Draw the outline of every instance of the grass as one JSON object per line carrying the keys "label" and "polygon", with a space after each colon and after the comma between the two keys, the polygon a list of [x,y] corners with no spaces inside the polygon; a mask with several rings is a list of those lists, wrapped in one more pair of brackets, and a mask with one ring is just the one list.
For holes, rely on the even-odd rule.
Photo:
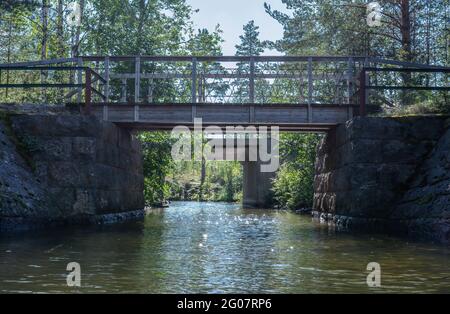
{"label": "grass", "polygon": [[397,106],[393,108],[387,109],[383,112],[382,116],[397,117],[416,116],[439,115],[450,115],[450,104],[445,103],[445,102],[418,102],[414,104],[407,106]]}

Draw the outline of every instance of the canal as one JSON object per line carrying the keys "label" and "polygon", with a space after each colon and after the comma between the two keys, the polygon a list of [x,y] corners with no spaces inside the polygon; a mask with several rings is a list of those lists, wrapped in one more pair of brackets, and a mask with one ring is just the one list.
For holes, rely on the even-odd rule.
{"label": "canal", "polygon": [[[238,204],[175,202],[167,209],[151,211],[144,220],[114,225],[90,227],[75,227],[20,234],[0,235],[0,292],[13,292],[54,293],[58,292],[167,293],[318,293],[425,292],[450,293],[450,248],[429,243],[411,242],[401,238],[377,235],[366,235],[334,232],[327,227],[313,222],[309,216],[300,216],[286,211],[242,210]],[[71,262],[78,262],[81,267],[81,288],[69,288],[66,283],[66,265]],[[381,265],[381,288],[369,288],[365,280],[369,272],[365,269],[370,261]]]}

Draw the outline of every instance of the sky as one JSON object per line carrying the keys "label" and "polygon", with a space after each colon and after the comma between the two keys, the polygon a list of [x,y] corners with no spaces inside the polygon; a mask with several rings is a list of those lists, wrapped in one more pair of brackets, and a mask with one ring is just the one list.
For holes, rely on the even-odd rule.
{"label": "sky", "polygon": [[[235,45],[240,42],[239,36],[243,34],[243,25],[253,19],[256,25],[260,27],[260,40],[274,40],[281,39],[283,35],[283,30],[282,26],[265,12],[264,5],[265,1],[274,9],[286,12],[285,5],[279,0],[186,0],[194,9],[201,10],[193,15],[193,20],[195,28],[206,28],[212,31],[218,23],[223,31],[223,37],[225,41],[223,44],[223,55],[235,55]],[[280,55],[275,51],[266,51],[264,55]]]}

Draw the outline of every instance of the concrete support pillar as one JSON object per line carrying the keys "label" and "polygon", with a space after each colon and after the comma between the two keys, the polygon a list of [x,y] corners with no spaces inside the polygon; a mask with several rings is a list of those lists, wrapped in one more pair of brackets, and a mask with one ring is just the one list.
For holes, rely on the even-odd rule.
{"label": "concrete support pillar", "polygon": [[261,161],[248,162],[242,162],[243,168],[243,206],[246,208],[268,208],[271,204],[271,194],[272,180],[275,176],[276,172],[261,172]]}

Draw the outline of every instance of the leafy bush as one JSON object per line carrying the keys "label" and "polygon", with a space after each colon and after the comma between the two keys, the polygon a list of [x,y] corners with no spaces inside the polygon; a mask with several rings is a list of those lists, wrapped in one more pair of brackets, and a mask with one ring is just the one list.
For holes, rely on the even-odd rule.
{"label": "leafy bush", "polygon": [[280,207],[288,209],[310,208],[312,206],[313,198],[314,167],[317,147],[321,136],[316,134],[282,134],[280,141],[280,155],[282,164],[273,183],[273,189],[275,201]]}
{"label": "leafy bush", "polygon": [[170,195],[170,187],[166,180],[166,175],[172,170],[174,165],[171,154],[171,149],[173,141],[168,132],[145,132],[140,135],[140,139],[143,145],[143,154],[144,158],[143,162],[144,172],[144,194],[146,202],[146,205],[150,206],[159,204],[167,199]]}

